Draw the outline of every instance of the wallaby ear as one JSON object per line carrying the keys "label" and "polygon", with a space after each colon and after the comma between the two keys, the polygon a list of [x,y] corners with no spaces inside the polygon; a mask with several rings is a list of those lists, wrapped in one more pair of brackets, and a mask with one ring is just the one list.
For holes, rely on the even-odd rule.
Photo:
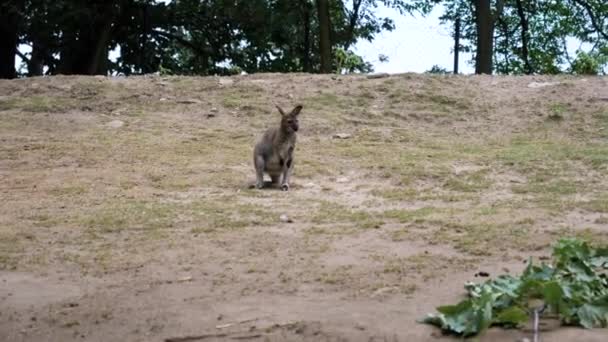
{"label": "wallaby ear", "polygon": [[302,105],[298,105],[291,111],[290,115],[294,116],[298,116],[300,113],[303,107]]}
{"label": "wallaby ear", "polygon": [[285,116],[286,115],[282,108],[281,108],[277,105],[275,105],[278,110],[282,116]]}

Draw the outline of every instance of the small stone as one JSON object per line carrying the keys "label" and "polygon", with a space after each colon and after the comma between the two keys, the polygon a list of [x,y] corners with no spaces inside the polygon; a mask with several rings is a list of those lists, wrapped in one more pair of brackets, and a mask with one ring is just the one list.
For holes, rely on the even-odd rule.
{"label": "small stone", "polygon": [[341,177],[337,179],[336,182],[339,183],[345,183],[349,182],[349,178],[347,177]]}
{"label": "small stone", "polygon": [[196,99],[181,99],[176,102],[183,104],[201,104],[201,101]]}
{"label": "small stone", "polygon": [[291,223],[294,221],[285,214],[283,214],[280,216],[280,220],[285,223]]}
{"label": "small stone", "polygon": [[312,182],[311,182],[304,184],[303,187],[306,188],[312,188],[316,186],[316,184]]}
{"label": "small stone", "polygon": [[560,83],[557,82],[532,82],[528,84],[528,88],[539,88],[556,85]]}
{"label": "small stone", "polygon": [[119,128],[123,126],[124,124],[124,122],[120,120],[113,120],[107,124],[108,127],[113,128]]}
{"label": "small stone", "polygon": [[167,98],[160,98],[161,103],[162,102],[167,101]]}
{"label": "small stone", "polygon": [[210,112],[215,113],[219,112],[218,111],[218,110],[216,107],[212,107],[210,110]]}
{"label": "small stone", "polygon": [[366,78],[371,79],[376,79],[390,77],[390,74],[386,73],[378,73],[376,74],[370,74],[366,76]]}
{"label": "small stone", "polygon": [[335,139],[348,139],[352,137],[352,135],[347,133],[336,133],[338,134],[334,134],[333,137]]}
{"label": "small stone", "polygon": [[222,86],[228,86],[233,84],[235,82],[232,79],[228,78],[220,78],[219,80],[219,84]]}

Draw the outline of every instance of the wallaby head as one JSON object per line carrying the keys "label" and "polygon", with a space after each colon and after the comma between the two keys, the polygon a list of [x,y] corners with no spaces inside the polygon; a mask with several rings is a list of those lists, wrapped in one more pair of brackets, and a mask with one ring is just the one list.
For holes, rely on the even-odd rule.
{"label": "wallaby head", "polygon": [[292,111],[286,114],[278,105],[276,107],[282,116],[281,125],[281,129],[284,133],[291,134],[298,131],[299,127],[298,117],[303,107],[302,105],[298,105],[292,109]]}

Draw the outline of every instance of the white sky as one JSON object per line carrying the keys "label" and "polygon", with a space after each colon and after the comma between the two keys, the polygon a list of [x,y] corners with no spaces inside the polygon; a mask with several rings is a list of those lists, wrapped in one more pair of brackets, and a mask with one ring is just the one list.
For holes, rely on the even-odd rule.
{"label": "white sky", "polygon": [[[377,17],[388,17],[394,20],[396,29],[390,32],[385,31],[377,35],[373,42],[360,41],[354,46],[354,51],[373,64],[376,72],[398,73],[407,72],[424,72],[431,69],[433,65],[437,65],[450,71],[453,70],[453,54],[452,50],[454,43],[448,26],[441,26],[438,19],[443,13],[443,6],[436,6],[432,12],[425,17],[419,16],[401,15],[394,10],[379,5],[376,13]],[[459,57],[459,73],[474,73],[474,68],[468,63],[471,58],[471,54],[461,53]],[[378,54],[383,54],[389,57],[389,61],[381,64],[378,60]]]}
{"label": "white sky", "polygon": [[[375,72],[397,73],[410,72],[424,72],[431,69],[434,64],[451,71],[453,68],[453,54],[452,49],[454,43],[448,26],[440,26],[439,17],[443,12],[443,6],[437,6],[427,17],[406,15],[400,15],[397,11],[380,5],[376,10],[377,17],[388,17],[394,20],[396,28],[392,33],[384,31],[377,35],[372,42],[360,41],[353,48],[355,52],[374,65]],[[460,53],[459,71],[466,74],[474,72],[474,68],[470,63],[471,53]],[[572,56],[579,45],[575,40],[568,40],[568,49]],[[380,54],[386,55],[389,61],[382,63],[377,59]],[[20,50],[24,52],[29,52],[29,47],[21,45]],[[119,52],[114,50],[110,54],[110,58],[114,59]],[[19,68],[21,60],[17,57],[15,65]]]}

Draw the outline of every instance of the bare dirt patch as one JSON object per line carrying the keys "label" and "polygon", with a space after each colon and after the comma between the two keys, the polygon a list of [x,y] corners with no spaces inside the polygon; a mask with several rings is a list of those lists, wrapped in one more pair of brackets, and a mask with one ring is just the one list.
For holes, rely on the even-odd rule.
{"label": "bare dirt patch", "polygon": [[[528,256],[548,256],[551,244],[559,237],[570,235],[605,244],[608,221],[608,121],[608,109],[603,98],[608,85],[605,78],[543,77],[447,77],[406,74],[377,79],[354,76],[284,75],[269,74],[227,78],[151,77],[118,78],[56,77],[0,82],[0,335],[11,341],[129,340],[154,341],[191,336],[200,340],[389,341],[451,340],[432,327],[416,323],[416,319],[463,296],[462,285],[480,271],[496,274],[521,271]],[[253,143],[264,128],[279,123],[271,101],[287,106],[303,103],[292,192],[247,189],[254,176],[251,158]],[[559,328],[542,332],[545,341],[602,340],[606,331]],[[492,330],[480,340],[511,341],[531,334],[527,331]],[[528,88],[531,82],[551,82],[550,86]],[[338,132],[351,135],[346,139],[333,139]],[[292,223],[279,219],[286,214]]]}

